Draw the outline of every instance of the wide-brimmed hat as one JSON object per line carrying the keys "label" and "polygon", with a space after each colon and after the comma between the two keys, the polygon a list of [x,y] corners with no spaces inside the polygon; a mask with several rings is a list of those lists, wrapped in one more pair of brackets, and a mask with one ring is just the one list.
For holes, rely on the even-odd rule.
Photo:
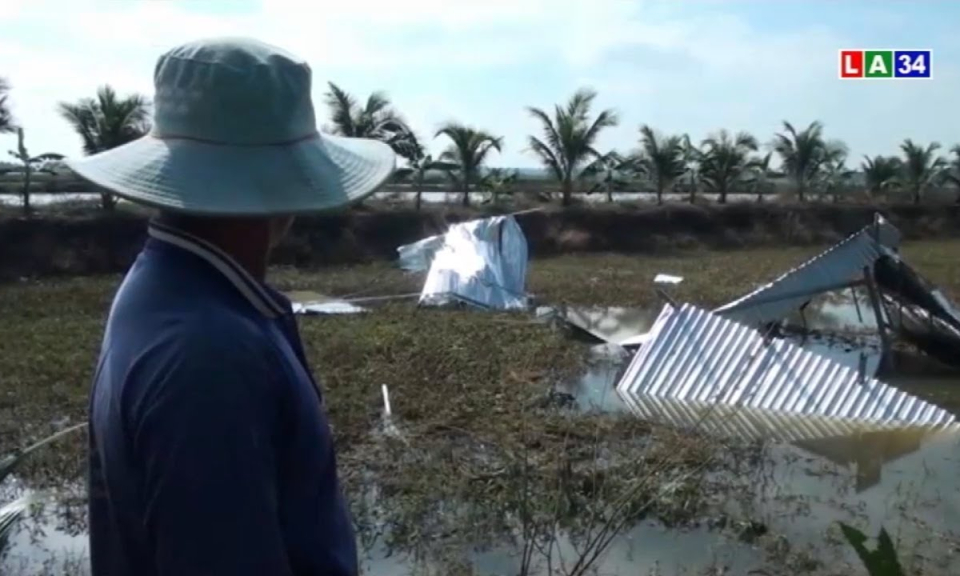
{"label": "wide-brimmed hat", "polygon": [[85,158],[68,160],[69,167],[84,178],[124,198],[163,209],[202,215],[244,216],[293,214],[325,210],[349,204],[372,194],[393,173],[397,157],[388,145],[374,140],[340,137],[318,133],[311,95],[311,71],[306,62],[278,48],[251,39],[227,38],[198,41],[180,46],[162,55],[155,68],[154,126],[148,135],[125,145]]}

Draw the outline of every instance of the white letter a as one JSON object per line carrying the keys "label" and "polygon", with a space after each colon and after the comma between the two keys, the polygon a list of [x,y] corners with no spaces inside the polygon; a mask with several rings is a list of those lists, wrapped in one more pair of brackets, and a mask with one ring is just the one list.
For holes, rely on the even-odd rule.
{"label": "white letter a", "polygon": [[887,70],[883,58],[879,55],[875,55],[872,59],[868,72],[870,74],[876,74],[887,75]]}

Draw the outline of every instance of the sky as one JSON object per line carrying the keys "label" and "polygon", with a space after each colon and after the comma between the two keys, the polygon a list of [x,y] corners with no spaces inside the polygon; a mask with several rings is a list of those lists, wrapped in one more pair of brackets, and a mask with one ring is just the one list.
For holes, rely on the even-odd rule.
{"label": "sky", "polygon": [[[649,124],[663,134],[688,133],[696,142],[721,128],[749,131],[766,144],[786,119],[800,129],[816,119],[824,123],[826,136],[847,142],[852,166],[865,155],[894,154],[904,138],[943,143],[945,150],[960,142],[960,118],[956,104],[960,91],[960,2],[949,0],[900,1],[826,0],[403,0],[332,1],[324,0],[2,0],[0,11],[0,75],[12,83],[11,103],[14,116],[25,129],[30,153],[57,152],[70,156],[80,154],[79,138],[56,112],[57,103],[94,95],[97,86],[108,83],[121,93],[137,92],[151,96],[153,65],[165,49],[204,37],[251,36],[289,50],[311,63],[318,119],[326,121],[327,111],[322,100],[328,80],[363,99],[373,90],[384,90],[403,116],[428,142],[443,121],[457,120],[505,138],[503,153],[490,159],[492,165],[530,168],[539,164],[526,145],[528,134],[539,134],[539,126],[526,110],[527,106],[551,108],[585,86],[598,91],[594,109],[612,108],[619,114],[620,124],[602,134],[597,148],[628,151],[637,147],[640,124]],[[852,81],[838,79],[838,50],[848,48],[932,48],[932,80]],[[0,151],[15,147],[15,136],[0,136]],[[442,137],[429,142],[434,153],[446,146]]]}

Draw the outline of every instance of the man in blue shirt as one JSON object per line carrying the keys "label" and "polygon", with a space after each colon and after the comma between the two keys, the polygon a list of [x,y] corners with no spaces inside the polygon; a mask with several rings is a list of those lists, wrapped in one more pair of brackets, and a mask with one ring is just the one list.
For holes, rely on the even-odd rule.
{"label": "man in blue shirt", "polygon": [[332,439],[320,391],[309,370],[289,301],[264,283],[269,252],[285,232],[294,215],[342,206],[371,194],[395,169],[394,153],[383,143],[318,134],[310,97],[311,71],[304,62],[277,48],[251,40],[218,38],[180,46],[162,55],[155,70],[155,126],[150,134],[125,146],[70,163],[77,173],[126,199],[158,208],[145,246],[123,281],[110,310],[91,395],[89,494],[91,561],[95,576],[352,575],[359,571],[352,524],[338,481]]}

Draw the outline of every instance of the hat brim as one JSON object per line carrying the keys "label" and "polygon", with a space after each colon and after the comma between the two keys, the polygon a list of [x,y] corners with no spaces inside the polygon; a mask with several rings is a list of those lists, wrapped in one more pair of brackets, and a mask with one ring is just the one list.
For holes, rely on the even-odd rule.
{"label": "hat brim", "polygon": [[201,215],[237,216],[287,215],[331,210],[357,202],[371,195],[390,177],[396,166],[396,154],[387,144],[374,140],[323,135],[291,144],[264,146],[230,146],[185,139],[163,139],[148,135],[125,145],[92,156],[66,161],[67,165],[80,176],[128,200],[166,210]]}

